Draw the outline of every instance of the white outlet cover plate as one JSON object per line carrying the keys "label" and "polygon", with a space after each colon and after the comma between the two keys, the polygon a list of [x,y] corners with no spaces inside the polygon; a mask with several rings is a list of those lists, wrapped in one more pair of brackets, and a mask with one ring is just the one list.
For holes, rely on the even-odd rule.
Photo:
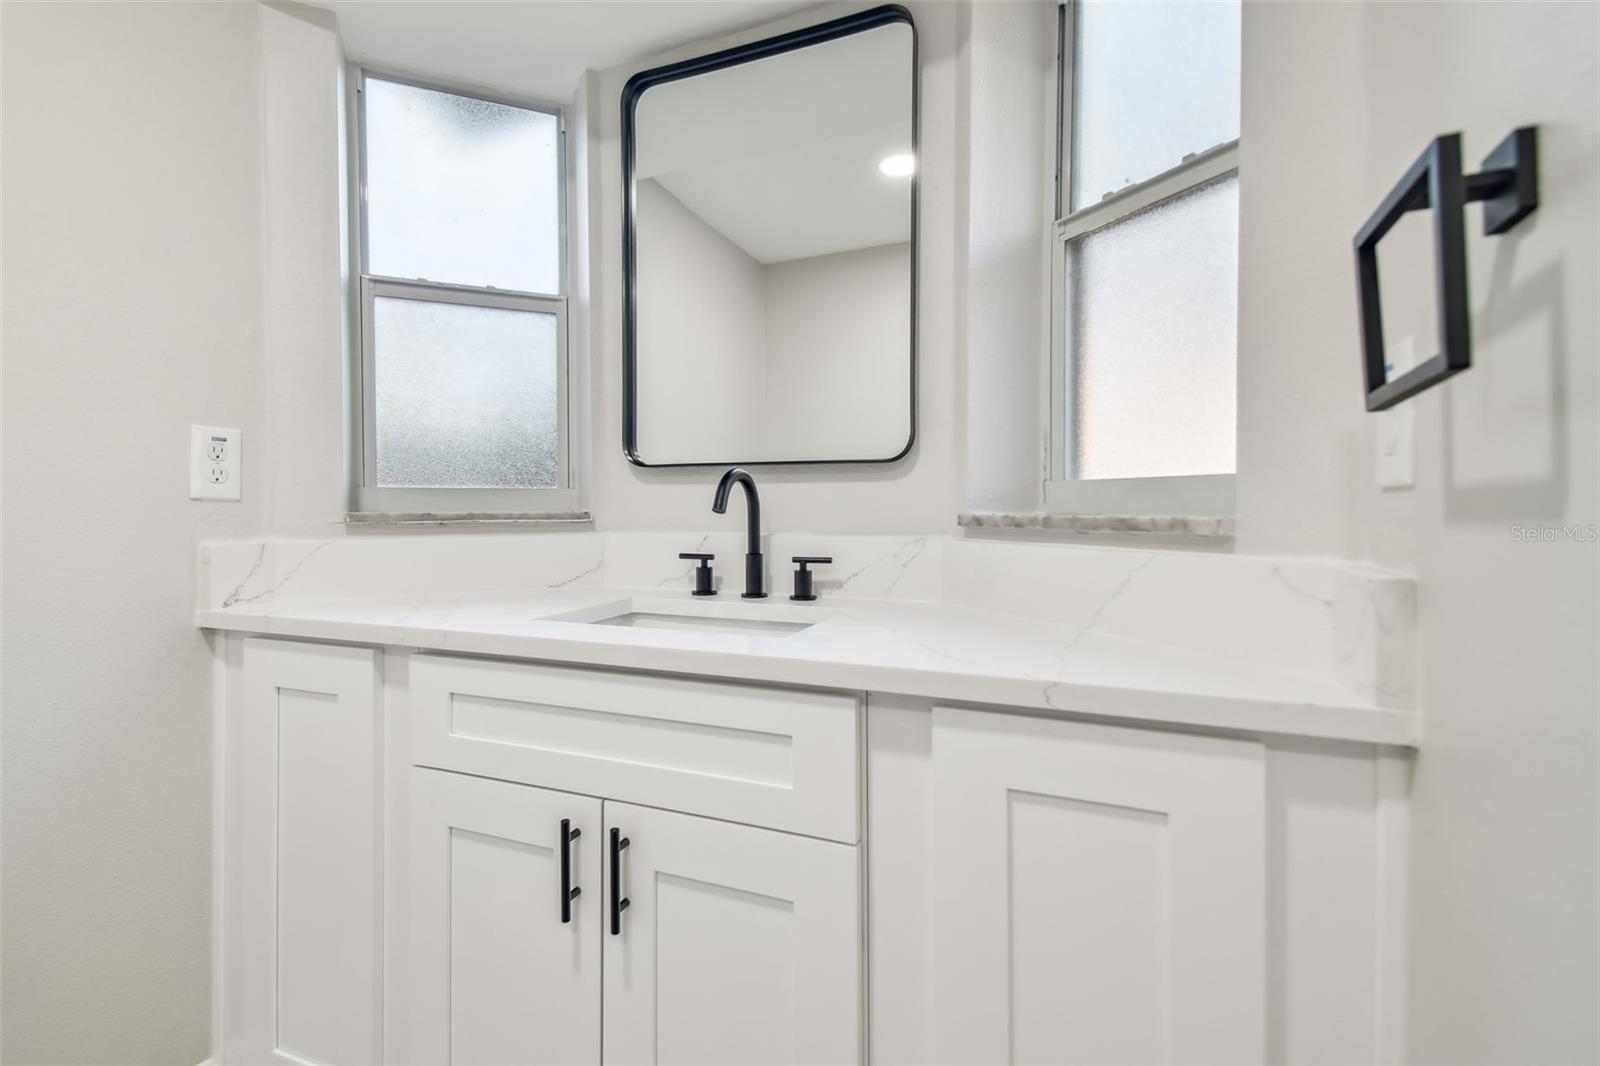
{"label": "white outlet cover plate", "polygon": [[[1395,490],[1412,488],[1415,482],[1414,423],[1415,417],[1414,402],[1408,401],[1376,413],[1376,482],[1381,489]],[[1415,366],[1414,337],[1407,336],[1388,346],[1386,353],[1386,376],[1390,381]]]}
{"label": "white outlet cover plate", "polygon": [[190,482],[190,498],[197,500],[239,500],[241,496],[242,447],[241,432],[237,429],[209,426],[191,425],[189,456]]}

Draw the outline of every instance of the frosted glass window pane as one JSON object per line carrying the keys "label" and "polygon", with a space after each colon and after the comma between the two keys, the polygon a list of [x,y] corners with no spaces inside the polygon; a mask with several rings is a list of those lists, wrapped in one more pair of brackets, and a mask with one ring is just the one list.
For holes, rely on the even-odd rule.
{"label": "frosted glass window pane", "polygon": [[1075,35],[1071,209],[1075,210],[1100,201],[1106,194],[1152,177],[1181,163],[1185,155],[1199,152],[1239,137],[1240,89],[1240,5],[1237,0],[1080,0]]}
{"label": "frosted glass window pane", "polygon": [[560,292],[560,222],[558,123],[555,115],[372,78],[365,81],[368,274],[556,294]]}
{"label": "frosted glass window pane", "polygon": [[382,487],[538,488],[558,485],[558,321],[554,314],[380,297],[374,299],[375,417],[377,484]]}
{"label": "frosted glass window pane", "polygon": [[1235,402],[1238,181],[1230,177],[1084,237],[1070,246],[1070,348],[1073,364],[1073,423],[1077,478],[1091,479],[1226,474],[1235,470]]}

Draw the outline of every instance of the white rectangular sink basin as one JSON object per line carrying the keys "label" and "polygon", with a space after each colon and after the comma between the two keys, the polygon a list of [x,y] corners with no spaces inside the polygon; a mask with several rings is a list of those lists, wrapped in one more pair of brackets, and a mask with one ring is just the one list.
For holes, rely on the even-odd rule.
{"label": "white rectangular sink basin", "polygon": [[592,624],[634,628],[726,632],[755,632],[773,635],[786,635],[808,629],[811,623],[755,619],[714,618],[647,612],[629,612],[612,618],[598,620]]}
{"label": "white rectangular sink basin", "polygon": [[552,616],[548,620],[632,628],[780,637],[801,632],[820,620],[827,612],[782,602],[774,603],[713,600],[706,602],[650,597],[629,597]]}

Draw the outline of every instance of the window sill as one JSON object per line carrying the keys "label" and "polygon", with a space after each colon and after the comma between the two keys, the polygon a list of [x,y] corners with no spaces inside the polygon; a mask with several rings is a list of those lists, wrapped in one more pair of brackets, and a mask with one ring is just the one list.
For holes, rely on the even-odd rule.
{"label": "window sill", "polygon": [[1235,474],[1108,479],[1052,480],[1044,482],[1042,510],[1045,514],[1079,517],[1108,516],[1118,517],[1131,516],[1201,516],[1207,518],[1230,516],[1235,513]]}
{"label": "window sill", "polygon": [[1231,540],[1234,535],[1234,518],[1225,516],[1061,514],[1036,512],[1011,513],[1001,512],[960,513],[957,524],[962,527],[995,530],[1023,530],[1086,534],[1145,534]]}
{"label": "window sill", "polygon": [[593,525],[593,515],[587,511],[543,513],[505,512],[349,512],[344,516],[347,528],[439,527],[462,528],[509,527],[569,527]]}

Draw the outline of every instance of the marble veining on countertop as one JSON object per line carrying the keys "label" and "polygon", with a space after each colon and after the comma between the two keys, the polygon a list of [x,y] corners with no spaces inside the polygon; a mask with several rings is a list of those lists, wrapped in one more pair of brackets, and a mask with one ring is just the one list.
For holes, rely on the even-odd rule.
{"label": "marble veining on countertop", "polygon": [[[664,604],[694,600],[681,588],[584,584],[606,561],[595,557],[535,591],[507,594],[287,597],[277,593],[312,555],[305,553],[281,580],[245,580],[219,604],[197,609],[196,624],[212,629],[803,686],[902,694],[964,703],[1220,728],[1408,745],[1417,743],[1417,716],[1408,709],[1380,705],[1336,682],[1262,668],[1256,663],[1101,631],[1095,627],[1154,560],[1139,560],[1113,584],[1079,626],[995,610],[924,601],[824,596],[809,629],[786,635],[661,630],[594,625],[551,617],[572,612],[595,614],[639,596]],[[875,588],[892,590],[926,547],[909,539],[898,550],[841,579],[846,588],[870,569],[881,570]],[[779,596],[772,601],[786,616],[808,609]],[[741,604],[736,593],[720,599]]]}

